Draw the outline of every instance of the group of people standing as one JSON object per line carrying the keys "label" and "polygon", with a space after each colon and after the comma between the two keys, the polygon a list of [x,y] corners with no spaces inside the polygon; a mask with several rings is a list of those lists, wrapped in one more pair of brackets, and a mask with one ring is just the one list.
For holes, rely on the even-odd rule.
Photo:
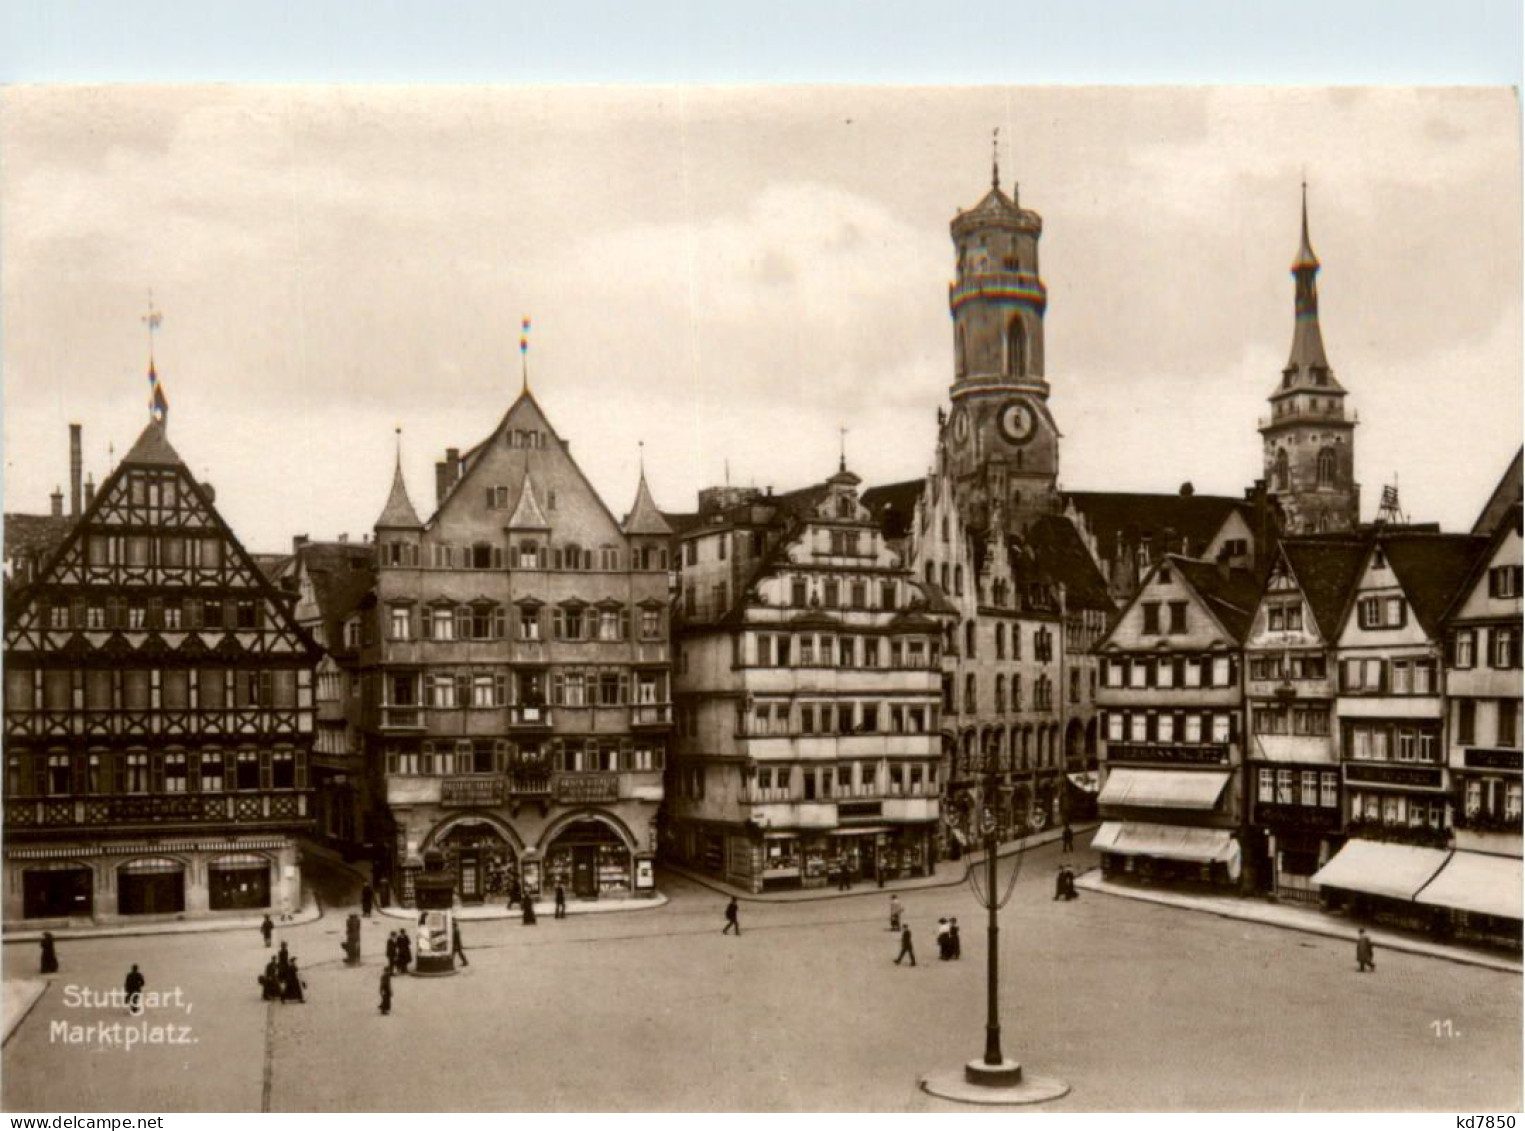
{"label": "group of people standing", "polygon": [[[256,977],[261,987],[263,1001],[280,1000],[283,1004],[288,1002],[305,1003],[305,983],[301,978],[296,957],[289,952],[287,943],[282,940],[276,955],[270,958],[261,974]],[[269,946],[268,934],[265,942]]]}

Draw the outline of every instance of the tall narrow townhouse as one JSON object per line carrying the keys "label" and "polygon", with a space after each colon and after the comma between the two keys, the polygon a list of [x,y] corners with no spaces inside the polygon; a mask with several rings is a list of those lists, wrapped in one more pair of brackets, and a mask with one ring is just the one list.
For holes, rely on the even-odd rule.
{"label": "tall narrow townhouse", "polygon": [[1152,568],[1101,646],[1102,678],[1098,697],[1104,718],[1099,806],[1103,822],[1093,841],[1106,874],[1231,890],[1243,883],[1242,706],[1241,650],[1261,589],[1252,573],[1169,554]]}

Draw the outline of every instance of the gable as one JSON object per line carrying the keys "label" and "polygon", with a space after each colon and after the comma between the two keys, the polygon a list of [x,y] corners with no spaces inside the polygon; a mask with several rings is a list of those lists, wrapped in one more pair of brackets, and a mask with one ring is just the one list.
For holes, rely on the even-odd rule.
{"label": "gable", "polygon": [[[1160,648],[1179,649],[1205,649],[1216,645],[1231,646],[1236,643],[1189,580],[1176,559],[1166,559],[1151,569],[1103,642],[1103,647],[1127,650]],[[1172,632],[1172,605],[1184,607],[1184,628]]]}
{"label": "gable", "polygon": [[[1338,640],[1340,647],[1374,647],[1425,644],[1429,638],[1413,608],[1393,566],[1385,546],[1378,544],[1369,550],[1347,605]],[[1363,624],[1363,602],[1367,608],[1380,608],[1380,624]]]}
{"label": "gable", "polygon": [[1311,607],[1285,555],[1280,554],[1267,579],[1264,593],[1255,610],[1247,643],[1247,648],[1308,647],[1322,645],[1324,641]]}
{"label": "gable", "polygon": [[[73,650],[114,647],[123,655],[211,649],[308,662],[315,646],[293,617],[288,601],[268,580],[222,518],[202,488],[163,441],[148,446],[152,462],[119,465],[34,582],[17,595],[6,611],[5,646],[9,663]],[[187,622],[192,610],[202,613],[195,628]],[[204,618],[215,612],[215,624]]]}
{"label": "gable", "polygon": [[574,543],[586,549],[607,545],[624,546],[624,535],[619,523],[581,471],[533,399],[527,392],[516,401],[492,435],[467,454],[466,470],[427,525],[424,542],[467,543],[484,540],[501,546],[504,529],[519,509],[527,477],[533,480],[535,500],[557,544]]}
{"label": "gable", "polygon": [[1463,620],[1511,617],[1518,618],[1523,610],[1518,582],[1513,583],[1513,596],[1503,596],[1504,589],[1494,582],[1494,571],[1514,570],[1517,580],[1522,562],[1522,537],[1518,527],[1510,526],[1496,542],[1491,553],[1487,555],[1452,614],[1452,619]]}

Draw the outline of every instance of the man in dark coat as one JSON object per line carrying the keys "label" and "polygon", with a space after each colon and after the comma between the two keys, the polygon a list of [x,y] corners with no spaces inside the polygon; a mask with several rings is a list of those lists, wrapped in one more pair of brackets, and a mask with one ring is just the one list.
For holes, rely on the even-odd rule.
{"label": "man in dark coat", "polygon": [[369,882],[363,884],[361,891],[361,904],[363,916],[367,918],[371,917],[374,903],[374,892]]}
{"label": "man in dark coat", "polygon": [[949,919],[949,946],[952,959],[956,960],[961,959],[961,939],[956,917]]}
{"label": "man in dark coat", "polygon": [[395,932],[388,933],[386,945],[387,969],[392,970],[396,968],[397,964],[397,936]]}
{"label": "man in dark coat", "polygon": [[305,1002],[302,983],[296,960],[292,958],[288,965],[285,977],[283,981],[281,999],[283,1003],[290,1001],[300,1003]]}
{"label": "man in dark coat", "polygon": [[725,925],[722,932],[724,934],[730,933],[734,930],[735,935],[740,935],[739,918],[739,906],[736,898],[732,896],[725,910]]}
{"label": "man in dark coat", "polygon": [[1365,972],[1369,969],[1374,971],[1375,967],[1374,958],[1374,946],[1365,929],[1360,927],[1356,943],[1356,956],[1358,964],[1358,972]]}
{"label": "man in dark coat", "polygon": [[1067,821],[1062,828],[1062,853],[1072,853],[1074,846],[1074,839],[1073,830]]}
{"label": "man in dark coat", "polygon": [[911,967],[917,965],[912,943],[912,934],[911,929],[908,924],[901,929],[901,950],[894,961],[896,965],[901,964],[902,959],[909,957]]}
{"label": "man in dark coat", "polygon": [[458,958],[463,966],[470,966],[463,948],[461,934],[458,922],[452,921],[452,956]]}
{"label": "man in dark coat", "polygon": [[554,903],[555,907],[554,918],[566,918],[566,898],[564,885],[559,880],[555,886],[554,895]]}
{"label": "man in dark coat", "polygon": [[262,936],[265,948],[271,947],[274,925],[270,917],[267,913],[263,919],[259,929]]}
{"label": "man in dark coat", "polygon": [[275,958],[272,957],[268,962],[260,979],[263,1000],[277,1000],[281,993],[281,975]]}
{"label": "man in dark coat", "polygon": [[40,942],[40,973],[49,974],[58,972],[59,966],[55,946],[54,938],[50,932],[45,931]]}
{"label": "man in dark coat", "polygon": [[401,973],[407,974],[413,958],[411,942],[405,930],[400,930],[398,934],[398,964]]}
{"label": "man in dark coat", "polygon": [[381,971],[379,987],[380,996],[379,1011],[384,1016],[389,1015],[392,1002],[392,972],[389,965]]}
{"label": "man in dark coat", "polygon": [[142,996],[145,980],[137,964],[133,964],[125,979],[124,986],[128,1012],[135,1015],[143,1013]]}
{"label": "man in dark coat", "polygon": [[291,963],[291,958],[288,951],[288,944],[284,941],[280,944],[276,958],[279,975],[283,983]]}
{"label": "man in dark coat", "polygon": [[522,925],[537,925],[537,917],[533,897],[527,891],[521,893],[522,901]]}
{"label": "man in dark coat", "polygon": [[520,901],[521,895],[521,888],[519,879],[515,876],[510,876],[508,883],[508,892],[506,909],[512,909],[514,905]]}
{"label": "man in dark coat", "polygon": [[1062,865],[1056,873],[1055,888],[1053,900],[1060,900],[1067,898],[1066,871]]}

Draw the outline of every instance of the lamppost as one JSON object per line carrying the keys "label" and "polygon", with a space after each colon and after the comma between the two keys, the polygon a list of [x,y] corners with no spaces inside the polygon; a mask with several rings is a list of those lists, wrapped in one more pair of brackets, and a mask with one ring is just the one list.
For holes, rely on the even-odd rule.
{"label": "lamppost", "polygon": [[1013,855],[1011,873],[1003,890],[998,890],[998,836],[993,804],[997,786],[997,760],[993,751],[986,754],[983,777],[981,826],[986,856],[984,861],[969,868],[968,879],[979,904],[987,910],[987,1009],[985,1050],[982,1057],[966,1062],[962,1069],[928,1074],[921,1079],[921,1087],[932,1095],[963,1102],[991,1105],[1038,1103],[1068,1094],[1069,1084],[1049,1077],[1025,1076],[1020,1063],[1006,1058],[1002,1052],[999,1007],[999,912],[1014,893],[1022,859],[1021,853]]}

